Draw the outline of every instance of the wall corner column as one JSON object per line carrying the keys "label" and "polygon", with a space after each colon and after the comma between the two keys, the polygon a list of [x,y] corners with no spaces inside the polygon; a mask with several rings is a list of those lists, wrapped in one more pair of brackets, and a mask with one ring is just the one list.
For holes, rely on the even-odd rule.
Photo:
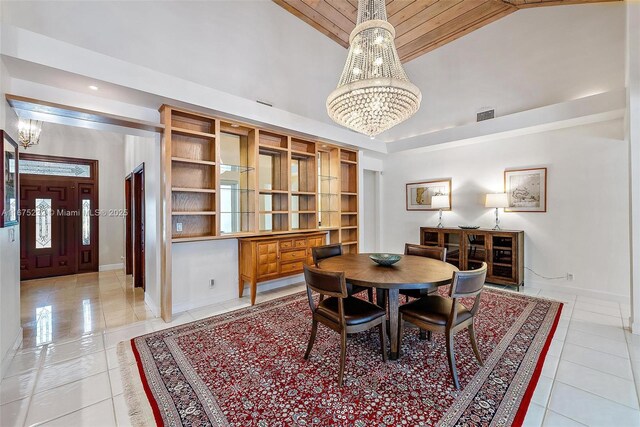
{"label": "wall corner column", "polygon": [[640,335],[640,2],[626,2],[626,87],[627,93],[625,123],[625,135],[629,145],[629,196],[630,218],[630,289],[631,315],[629,320],[632,333]]}

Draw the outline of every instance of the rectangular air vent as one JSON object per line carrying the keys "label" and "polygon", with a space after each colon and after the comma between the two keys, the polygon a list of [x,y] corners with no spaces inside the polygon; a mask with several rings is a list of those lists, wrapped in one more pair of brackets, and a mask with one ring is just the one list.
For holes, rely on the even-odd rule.
{"label": "rectangular air vent", "polygon": [[477,113],[477,122],[484,121],[484,120],[493,119],[495,116],[495,109],[491,109],[489,110],[482,111]]}

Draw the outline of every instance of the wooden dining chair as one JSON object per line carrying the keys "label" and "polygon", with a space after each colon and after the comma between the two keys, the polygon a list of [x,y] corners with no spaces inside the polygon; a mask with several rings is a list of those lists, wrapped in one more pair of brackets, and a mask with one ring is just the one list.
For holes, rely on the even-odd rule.
{"label": "wooden dining chair", "polygon": [[[346,356],[347,340],[347,335],[368,330],[378,325],[379,330],[383,362],[387,362],[386,345],[386,311],[376,305],[361,299],[349,296],[347,292],[344,272],[331,272],[304,265],[304,271],[308,300],[312,315],[312,329],[304,359],[308,359],[316,337],[318,325],[320,323],[339,333],[341,337],[340,365],[337,385],[342,386]],[[320,294],[319,301],[316,307],[313,299],[312,290]]]}
{"label": "wooden dining chair", "polygon": [[[446,347],[450,370],[456,390],[460,388],[456,367],[454,348],[454,335],[463,328],[468,328],[471,344],[476,357],[480,365],[484,365],[478,348],[474,328],[474,318],[479,309],[481,293],[485,282],[487,271],[487,264],[483,263],[480,269],[454,273],[450,293],[450,298],[434,295],[427,296],[400,307],[399,331],[398,336],[401,344],[403,333],[403,321],[407,321],[416,325],[422,330],[444,333],[446,337]],[[473,305],[470,310],[460,303],[459,298],[475,298]]]}
{"label": "wooden dining chair", "polygon": [[[333,244],[315,247],[312,248],[312,253],[313,261],[316,267],[319,267],[319,262],[325,259],[342,255],[343,253],[343,249],[342,244],[339,243]],[[359,293],[366,290],[369,302],[373,302],[373,288],[357,286],[347,282],[347,291],[349,296]]]}
{"label": "wooden dining chair", "polygon": [[[404,254],[407,255],[421,256],[446,262],[446,257],[447,249],[443,247],[431,246],[426,246],[406,243]],[[406,297],[406,302],[409,302],[409,298],[419,298],[430,294],[434,294],[438,292],[437,288],[432,288],[430,289],[411,289],[401,290],[398,292]]]}

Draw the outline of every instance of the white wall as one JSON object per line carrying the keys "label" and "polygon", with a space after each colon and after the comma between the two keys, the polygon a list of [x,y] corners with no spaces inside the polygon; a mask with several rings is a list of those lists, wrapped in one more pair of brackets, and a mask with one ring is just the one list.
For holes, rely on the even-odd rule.
{"label": "white wall", "polygon": [[[124,179],[125,175],[124,144],[125,136],[121,134],[50,123],[43,123],[40,144],[26,149],[20,149],[20,153],[37,154],[99,160],[99,206],[100,210],[119,209],[124,209]],[[99,266],[106,266],[122,263],[124,243],[124,217],[102,216],[99,219]]]}
{"label": "white wall", "polygon": [[360,214],[360,218],[363,223],[363,229],[360,237],[361,239],[360,251],[367,253],[379,251],[380,220],[379,209],[379,172],[364,169],[363,174],[363,180],[361,188],[363,203]]}
{"label": "white wall", "polygon": [[[12,2],[5,6],[5,22],[120,59],[252,100],[261,100],[271,103],[276,107],[331,124],[325,110],[325,97],[335,88],[346,57],[347,50],[271,1],[218,1],[205,2],[164,1],[160,2],[92,2],[76,1],[52,3],[38,1]],[[166,60],[169,58],[181,58],[189,60]]]}
{"label": "white wall", "polygon": [[[126,61],[251,100],[266,100],[278,108],[325,123],[331,123],[325,111],[326,97],[335,87],[346,58],[346,50],[312,27],[270,1],[260,1],[160,2],[44,2],[22,1],[6,2],[4,22]],[[536,8],[518,11],[407,63],[406,70],[411,80],[421,88],[424,102],[416,117],[381,135],[382,139],[393,140],[474,121],[476,112],[483,107],[495,107],[499,116],[624,87],[624,2]],[[190,58],[186,62],[167,58]]]}
{"label": "white wall", "polygon": [[160,270],[161,262],[160,258],[161,248],[161,186],[160,163],[160,136],[145,137],[126,135],[125,140],[125,165],[122,179],[144,162],[145,184],[145,267],[145,301],[156,316],[160,316]]}
{"label": "white wall", "polygon": [[[172,281],[173,291],[172,298],[174,314],[189,309],[230,300],[238,297],[239,274],[238,269],[238,239],[224,239],[215,241],[193,242],[174,244],[172,248]],[[302,275],[295,275],[286,278],[265,282],[258,283],[258,293],[267,290],[303,281]],[[244,296],[250,295],[249,284],[245,283]],[[209,284],[211,279],[215,280],[214,288],[210,288]]]}
{"label": "white wall", "polygon": [[[0,228],[0,380],[2,379],[17,346],[22,342],[22,329],[20,325],[19,245],[20,238],[19,233],[19,226]],[[8,90],[8,85],[6,81],[6,71],[4,65],[0,60],[0,128],[6,130],[15,138],[17,134],[17,119],[13,111],[7,105],[4,100],[4,95]]]}
{"label": "white wall", "polygon": [[[412,151],[389,155],[385,160],[383,188],[383,251],[402,251],[405,242],[419,243],[419,226],[436,226],[438,212],[406,212],[405,207],[405,183],[435,178],[452,178],[452,211],[443,213],[445,226],[474,225],[489,227],[493,225],[494,211],[483,207],[483,194],[503,191],[503,173],[504,169],[541,166],[548,167],[548,213],[501,213],[501,226],[506,229],[520,229],[525,231],[525,265],[544,276],[562,276],[569,272],[575,274],[575,282],[560,281],[546,282],[554,286],[569,286],[592,292],[613,295],[629,300],[629,233],[627,144],[624,140],[622,120],[607,122],[449,149]],[[524,283],[545,282],[526,271]]]}

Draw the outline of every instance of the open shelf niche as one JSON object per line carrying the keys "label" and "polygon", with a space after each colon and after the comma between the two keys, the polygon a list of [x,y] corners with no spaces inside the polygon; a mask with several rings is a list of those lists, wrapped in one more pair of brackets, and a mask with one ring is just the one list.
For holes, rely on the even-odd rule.
{"label": "open shelf niche", "polygon": [[297,231],[312,230],[317,229],[318,221],[317,222],[316,183],[316,144],[313,142],[292,138],[291,143],[290,176],[291,206],[291,230]]}
{"label": "open shelf niche", "polygon": [[340,199],[340,184],[339,177],[340,173],[339,148],[323,144],[319,146],[317,156],[317,163],[318,171],[317,173],[319,229],[329,229],[329,243],[340,243]]}
{"label": "open shelf niche", "polygon": [[329,243],[344,243],[346,252],[358,252],[358,152],[299,136],[294,136],[283,130],[264,129],[248,124],[165,105],[160,110],[165,130],[164,135],[163,166],[170,189],[165,194],[165,201],[171,214],[171,238],[173,243],[226,238],[327,231]]}
{"label": "open shelf niche", "polygon": [[258,134],[258,176],[259,198],[259,231],[268,232],[285,231],[289,230],[289,207],[288,203],[289,197],[289,143],[290,137],[260,130]]}
{"label": "open shelf niche", "polygon": [[221,235],[231,235],[239,233],[248,233],[256,231],[255,187],[256,183],[256,171],[255,167],[257,155],[256,130],[236,124],[222,121],[220,125],[219,145],[220,149],[218,194],[219,206],[219,229]]}
{"label": "open shelf niche", "polygon": [[217,133],[218,122],[213,118],[178,110],[170,110],[164,114],[166,125],[165,138],[169,138],[171,150],[171,195],[172,237],[175,241],[204,239],[216,236],[217,225],[216,218],[217,212],[216,199],[217,185],[216,174],[218,148]]}
{"label": "open shelf niche", "polygon": [[359,234],[358,225],[358,152],[339,148],[340,170],[340,211],[341,215],[340,224],[340,239],[346,253],[359,253],[358,236]]}

